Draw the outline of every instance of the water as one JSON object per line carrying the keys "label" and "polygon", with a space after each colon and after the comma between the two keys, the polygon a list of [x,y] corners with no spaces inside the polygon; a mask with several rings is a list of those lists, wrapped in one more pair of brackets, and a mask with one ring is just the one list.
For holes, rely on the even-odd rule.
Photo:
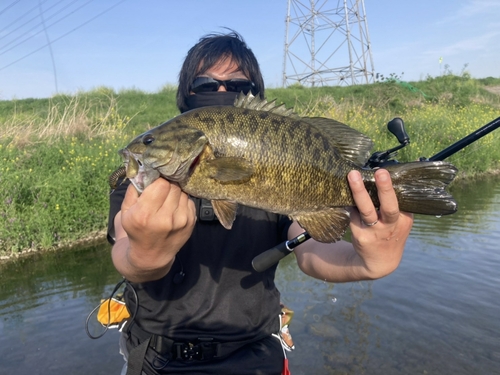
{"label": "water", "polygon": [[[500,179],[496,178],[454,187],[453,193],[459,204],[459,213],[448,217],[417,217],[400,267],[388,277],[377,281],[342,284],[331,284],[309,278],[300,272],[291,255],[280,263],[277,282],[284,302],[296,312],[290,328],[297,349],[289,355],[292,374],[385,374],[500,374]],[[0,268],[0,374],[119,374],[123,362],[118,352],[118,331],[110,331],[98,340],[89,340],[84,331],[84,319],[102,297],[107,296],[120,277],[113,268],[109,256],[109,245],[44,254],[16,261]]]}

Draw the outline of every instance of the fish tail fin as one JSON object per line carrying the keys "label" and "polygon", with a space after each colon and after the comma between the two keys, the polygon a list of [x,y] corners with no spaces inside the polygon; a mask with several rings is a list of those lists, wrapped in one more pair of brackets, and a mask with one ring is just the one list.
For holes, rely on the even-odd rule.
{"label": "fish tail fin", "polygon": [[454,213],[457,209],[457,204],[452,195],[445,191],[446,186],[454,179],[458,171],[456,167],[449,163],[441,161],[428,161],[424,162],[414,162],[390,165],[384,168],[390,172],[394,188],[398,199],[399,207],[401,211],[430,215],[445,215]]}

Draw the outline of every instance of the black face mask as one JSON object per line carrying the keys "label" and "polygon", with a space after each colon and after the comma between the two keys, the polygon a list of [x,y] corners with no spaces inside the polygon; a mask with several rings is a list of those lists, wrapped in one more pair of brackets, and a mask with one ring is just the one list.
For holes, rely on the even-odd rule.
{"label": "black face mask", "polygon": [[228,92],[222,91],[220,92],[202,92],[192,95],[187,98],[186,103],[188,110],[209,106],[220,105],[234,105],[234,102],[239,93],[235,92]]}

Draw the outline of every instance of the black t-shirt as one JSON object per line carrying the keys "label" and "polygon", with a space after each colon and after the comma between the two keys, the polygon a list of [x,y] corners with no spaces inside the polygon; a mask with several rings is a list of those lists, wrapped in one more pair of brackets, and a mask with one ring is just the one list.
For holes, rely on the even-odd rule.
{"label": "black t-shirt", "polygon": [[[276,265],[261,273],[254,271],[251,262],[255,256],[285,240],[291,221],[286,217],[247,207],[240,206],[232,230],[226,230],[217,220],[209,221],[198,220],[191,237],[178,254],[170,272],[160,280],[150,282],[133,284],[139,298],[139,307],[135,322],[139,327],[148,332],[178,340],[194,340],[201,337],[211,337],[218,341],[243,341],[267,334],[275,333],[279,330],[280,295],[274,283]],[[110,196],[110,210],[108,230],[108,239],[113,242],[114,230],[113,223],[115,215],[121,208],[122,200],[128,184],[124,182]],[[135,299],[130,289],[124,294],[130,311],[134,311]],[[183,272],[183,278],[178,277]]]}

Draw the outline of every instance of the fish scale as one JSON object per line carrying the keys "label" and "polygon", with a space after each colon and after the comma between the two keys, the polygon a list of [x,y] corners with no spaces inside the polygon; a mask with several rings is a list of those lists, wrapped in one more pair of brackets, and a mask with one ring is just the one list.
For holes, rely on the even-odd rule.
{"label": "fish scale", "polygon": [[[288,122],[283,118],[264,113],[268,116],[258,116],[259,112],[250,110],[241,112],[231,124],[219,122],[205,126],[209,122],[201,121],[202,125],[196,122],[198,116],[184,117],[184,123],[198,128],[206,135],[216,154],[221,156],[241,157],[252,161],[255,166],[254,176],[244,185],[219,184],[215,179],[208,187],[201,181],[206,177],[202,170],[195,171],[184,188],[195,194],[202,194],[199,190],[200,185],[211,198],[220,199],[237,194],[252,197],[258,192],[260,201],[265,205],[259,208],[274,210],[276,205],[289,212],[301,212],[297,208],[297,203],[280,193],[286,191],[301,196],[301,205],[310,209],[318,205],[318,190],[324,191],[324,199],[331,201],[335,200],[336,205],[350,206],[354,204],[349,189],[343,189],[342,200],[339,200],[339,187],[332,184],[331,173],[334,168],[334,149],[321,134],[310,126],[299,121]],[[225,118],[225,112],[233,111],[233,107],[210,107],[203,115],[212,118]],[[236,123],[239,127],[238,138],[244,140],[249,147],[234,147],[234,142],[230,142],[230,137],[234,137],[234,133],[227,133],[226,130],[234,128]],[[347,162],[336,169],[345,177],[346,171],[356,168]],[[314,184],[315,190],[310,189],[312,181],[324,181],[320,184]],[[312,157],[310,161],[302,156],[307,153]],[[269,197],[264,204],[262,196]],[[305,140],[297,144],[297,138]]]}

